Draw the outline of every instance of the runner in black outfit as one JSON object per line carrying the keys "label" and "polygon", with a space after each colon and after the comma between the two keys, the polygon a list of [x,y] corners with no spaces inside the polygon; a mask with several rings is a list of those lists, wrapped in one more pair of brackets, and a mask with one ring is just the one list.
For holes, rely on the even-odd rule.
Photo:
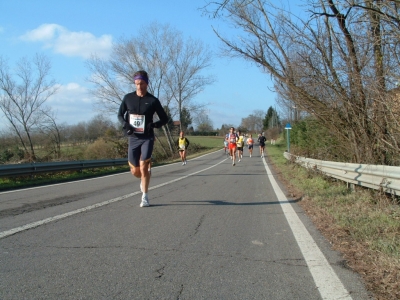
{"label": "runner in black outfit", "polygon": [[262,159],[264,156],[264,151],[266,140],[265,136],[260,134],[259,134],[258,139],[260,150],[260,154]]}
{"label": "runner in black outfit", "polygon": [[[120,106],[118,113],[118,119],[123,125],[124,130],[129,137],[128,156],[128,161],[132,175],[141,179],[142,200],[140,206],[143,207],[150,206],[147,193],[150,179],[149,167],[154,144],[154,132],[153,128],[159,128],[167,123],[168,117],[163,108],[159,100],[154,96],[147,92],[148,82],[148,74],[144,71],[139,71],[134,74],[133,78],[136,87],[136,91],[125,95]],[[153,116],[156,112],[160,120],[153,123]]]}

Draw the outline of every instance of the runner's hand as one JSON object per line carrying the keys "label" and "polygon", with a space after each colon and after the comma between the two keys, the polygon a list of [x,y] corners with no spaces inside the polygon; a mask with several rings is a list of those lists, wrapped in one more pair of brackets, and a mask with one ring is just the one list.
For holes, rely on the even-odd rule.
{"label": "runner's hand", "polygon": [[127,122],[124,122],[123,130],[124,129],[126,130],[126,134],[129,135],[131,135],[133,133],[133,129],[131,125]]}

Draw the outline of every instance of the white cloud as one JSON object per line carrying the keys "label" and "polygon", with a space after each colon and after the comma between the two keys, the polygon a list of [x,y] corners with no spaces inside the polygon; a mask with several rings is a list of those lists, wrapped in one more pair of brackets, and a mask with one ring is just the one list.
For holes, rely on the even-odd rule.
{"label": "white cloud", "polygon": [[46,41],[53,40],[56,36],[57,32],[61,33],[66,30],[65,28],[59,25],[55,24],[44,24],[33,30],[27,32],[19,38],[23,39],[21,40],[30,41]]}
{"label": "white cloud", "polygon": [[87,88],[76,83],[70,83],[66,85],[58,85],[58,90],[56,94],[49,98],[48,102],[45,103],[50,106],[57,115],[57,121],[60,123],[76,124],[82,121],[86,121],[90,120],[90,119],[99,112],[94,111],[93,106],[95,100],[93,96],[92,98]]}
{"label": "white cloud", "polygon": [[110,52],[112,45],[112,35],[103,35],[99,37],[94,36],[92,33],[86,32],[73,32],[64,27],[57,24],[43,24],[37,28],[29,31],[20,37],[22,40],[30,42],[40,42],[44,43],[44,47],[47,48],[53,49],[54,52],[68,56],[79,56],[85,58],[89,58],[91,54],[96,54],[101,57],[107,56]]}
{"label": "white cloud", "polygon": [[65,85],[57,85],[57,92],[53,96],[49,98],[48,103],[51,105],[64,106],[68,106],[77,104],[82,103],[92,103],[93,99],[90,97],[89,92],[87,88],[76,83],[69,83]]}

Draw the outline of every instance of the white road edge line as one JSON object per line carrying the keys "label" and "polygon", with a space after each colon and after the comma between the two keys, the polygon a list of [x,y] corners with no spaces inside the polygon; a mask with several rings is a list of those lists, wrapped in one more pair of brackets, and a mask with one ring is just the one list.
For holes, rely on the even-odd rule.
{"label": "white road edge line", "polygon": [[262,159],[269,179],[283,211],[305,260],[314,280],[315,284],[323,299],[352,299],[352,298],[338,277],[304,225],[294,210],[291,204],[287,202],[288,200],[280,188],[271,172],[264,158]]}
{"label": "white road edge line", "polygon": [[[76,214],[91,210],[92,209],[104,206],[112,203],[117,202],[141,193],[140,190],[136,192],[132,193],[115,198],[92,205],[63,214],[41,220],[8,230],[0,232],[0,239],[13,235],[20,232],[40,226],[48,223],[68,217]],[[225,158],[220,162],[207,168],[203,169],[176,179],[154,186],[149,188],[149,190],[153,190],[161,187],[184,179],[210,169],[224,162],[228,158]]]}

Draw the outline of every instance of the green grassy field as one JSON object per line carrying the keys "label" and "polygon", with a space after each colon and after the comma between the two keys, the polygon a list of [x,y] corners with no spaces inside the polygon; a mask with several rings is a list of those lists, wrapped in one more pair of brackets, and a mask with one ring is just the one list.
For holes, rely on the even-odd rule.
{"label": "green grassy field", "polygon": [[188,140],[189,138],[190,143],[195,143],[201,145],[202,145],[205,147],[213,149],[218,149],[223,148],[223,145],[224,137],[218,136],[204,137],[206,136],[187,136]]}

